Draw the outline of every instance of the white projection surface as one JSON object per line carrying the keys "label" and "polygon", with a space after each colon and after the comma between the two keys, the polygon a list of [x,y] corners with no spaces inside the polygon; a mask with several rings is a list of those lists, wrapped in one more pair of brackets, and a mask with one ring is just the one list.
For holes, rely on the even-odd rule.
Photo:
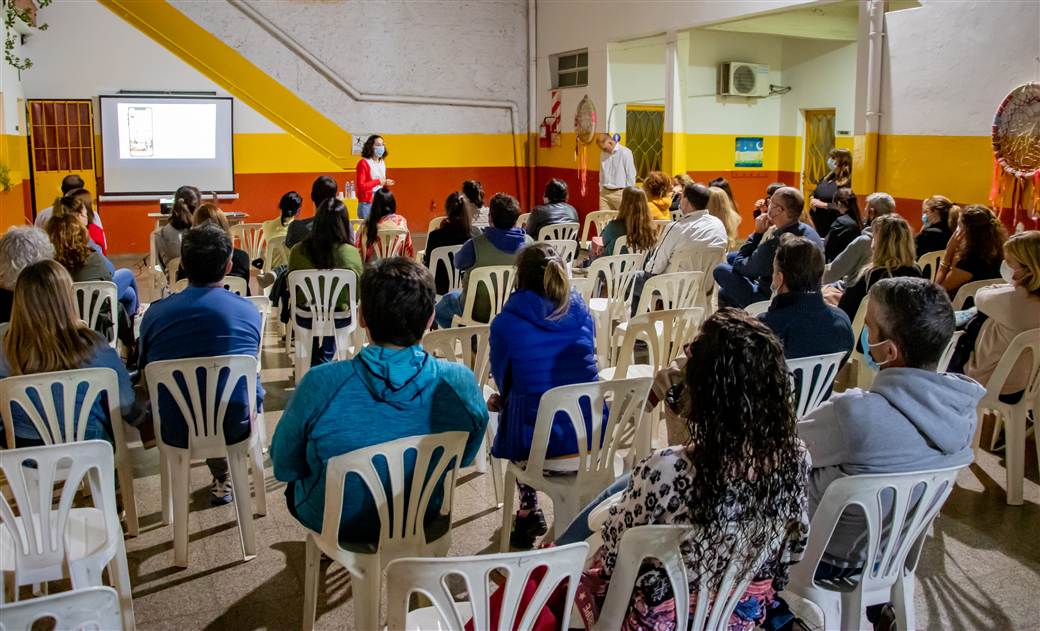
{"label": "white projection surface", "polygon": [[103,168],[105,194],[169,194],[183,184],[196,185],[201,191],[233,192],[232,125],[232,99],[226,98],[100,96],[102,130]]}

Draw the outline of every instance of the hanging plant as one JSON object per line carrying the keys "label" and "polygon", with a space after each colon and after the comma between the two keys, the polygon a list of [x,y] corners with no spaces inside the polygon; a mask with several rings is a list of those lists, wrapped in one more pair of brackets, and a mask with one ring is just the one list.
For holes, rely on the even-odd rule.
{"label": "hanging plant", "polygon": [[44,23],[36,24],[36,15],[37,11],[51,4],[54,0],[35,0],[35,7],[32,2],[24,3],[29,6],[18,6],[17,0],[2,0],[4,15],[4,56],[6,63],[20,71],[32,68],[32,61],[28,58],[20,58],[14,54],[16,39],[21,36],[14,29],[17,20],[29,26],[42,31],[47,30],[48,25]]}
{"label": "hanging plant", "polygon": [[10,169],[7,164],[0,163],[0,192],[8,192],[11,188],[12,184],[10,176]]}

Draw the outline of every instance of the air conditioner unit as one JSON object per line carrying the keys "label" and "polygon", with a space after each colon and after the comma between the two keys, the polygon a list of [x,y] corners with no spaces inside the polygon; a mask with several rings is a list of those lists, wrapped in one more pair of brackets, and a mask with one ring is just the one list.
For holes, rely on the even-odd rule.
{"label": "air conditioner unit", "polygon": [[717,94],[724,96],[759,97],[768,97],[770,93],[769,70],[769,65],[740,62],[726,62],[718,65],[717,84]]}

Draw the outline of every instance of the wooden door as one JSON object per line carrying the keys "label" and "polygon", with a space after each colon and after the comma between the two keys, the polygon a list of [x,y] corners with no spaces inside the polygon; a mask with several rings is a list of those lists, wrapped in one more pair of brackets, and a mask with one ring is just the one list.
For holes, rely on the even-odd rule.
{"label": "wooden door", "polygon": [[627,105],[626,110],[626,134],[625,145],[632,151],[638,181],[642,181],[649,172],[661,170],[663,158],[663,148],[664,106],[643,106]]}
{"label": "wooden door", "polygon": [[30,154],[34,215],[42,209],[49,207],[60,194],[60,182],[65,176],[76,173],[82,177],[86,187],[96,197],[98,193],[95,163],[95,143],[92,101],[88,99],[64,100],[33,100],[29,101]]}
{"label": "wooden door", "polygon": [[803,139],[804,155],[802,173],[802,186],[807,205],[811,194],[817,184],[829,171],[826,164],[829,153],[835,146],[835,109],[822,109],[822,110],[804,110],[804,135]]}

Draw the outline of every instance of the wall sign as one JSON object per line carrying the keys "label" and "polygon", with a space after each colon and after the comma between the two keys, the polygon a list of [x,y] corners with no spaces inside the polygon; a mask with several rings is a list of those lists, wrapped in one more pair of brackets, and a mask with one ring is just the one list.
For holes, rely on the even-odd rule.
{"label": "wall sign", "polygon": [[735,167],[755,167],[759,168],[763,166],[763,149],[764,145],[762,137],[736,137],[735,142]]}
{"label": "wall sign", "polygon": [[371,134],[367,133],[357,133],[352,135],[352,154],[360,156],[365,143]]}

